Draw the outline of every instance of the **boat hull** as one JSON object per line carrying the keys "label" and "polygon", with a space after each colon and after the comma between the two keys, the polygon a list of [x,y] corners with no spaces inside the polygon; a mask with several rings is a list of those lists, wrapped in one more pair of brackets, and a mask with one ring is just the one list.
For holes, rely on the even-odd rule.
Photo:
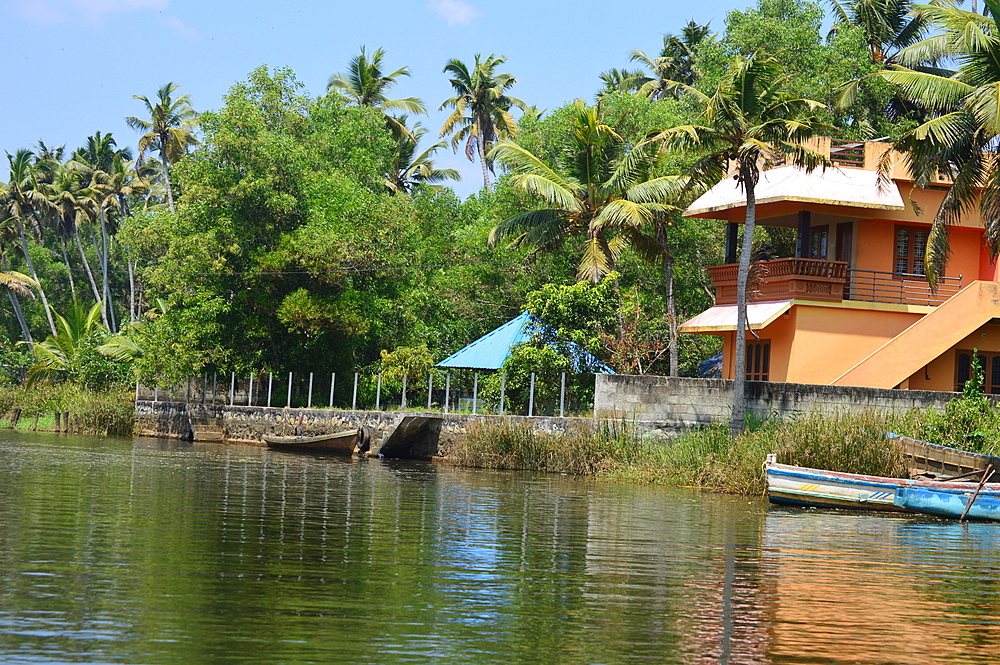
{"label": "boat hull", "polygon": [[765,468],[769,501],[774,503],[801,506],[901,512],[905,510],[894,503],[895,492],[905,480],[881,477],[842,473],[768,462]]}
{"label": "boat hull", "polygon": [[[779,464],[770,455],[765,470],[769,500],[773,503],[802,506],[902,512],[911,510],[896,502],[897,491],[903,487],[917,487],[927,482],[932,489],[945,490],[949,488],[958,494],[974,489],[975,483],[964,482],[920,480],[861,475]],[[889,433],[888,438],[895,441],[911,467],[911,473],[931,476],[952,475],[971,475],[990,466],[1000,467],[1000,459],[929,443]]]}
{"label": "boat hull", "polygon": [[366,433],[363,428],[328,435],[312,436],[296,436],[278,437],[266,436],[262,438],[269,448],[290,451],[351,455],[357,451],[362,452],[363,443],[366,439]]}
{"label": "boat hull", "polygon": [[[904,487],[897,490],[894,498],[895,504],[904,510],[957,519],[961,518],[974,494],[976,489],[975,485],[964,490],[943,489],[922,486]],[[976,496],[966,515],[966,519],[1000,521],[1000,491],[987,484]]]}

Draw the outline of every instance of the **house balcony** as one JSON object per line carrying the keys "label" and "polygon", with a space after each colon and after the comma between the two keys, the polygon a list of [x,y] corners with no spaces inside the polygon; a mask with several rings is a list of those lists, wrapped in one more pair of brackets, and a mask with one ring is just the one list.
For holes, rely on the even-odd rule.
{"label": "house balcony", "polygon": [[[761,302],[794,299],[833,302],[847,300],[877,303],[938,306],[962,289],[962,276],[940,278],[937,291],[931,291],[926,279],[921,275],[852,269],[846,262],[800,258],[785,258],[752,263],[748,286],[748,301]],[[736,303],[738,263],[707,267],[716,295],[716,305]]]}

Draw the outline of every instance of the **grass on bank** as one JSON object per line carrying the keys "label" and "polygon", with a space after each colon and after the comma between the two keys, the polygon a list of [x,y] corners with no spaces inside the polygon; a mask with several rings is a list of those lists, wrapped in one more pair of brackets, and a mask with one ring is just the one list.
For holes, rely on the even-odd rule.
{"label": "grass on bank", "polygon": [[85,434],[116,436],[128,436],[132,434],[135,421],[135,408],[134,395],[130,390],[93,392],[67,383],[38,385],[28,389],[22,387],[0,386],[0,427],[9,427],[12,412],[19,407],[22,411],[16,429],[22,431],[34,429],[37,415],[39,430],[55,430],[55,412],[72,414],[73,431]]}
{"label": "grass on bank", "polygon": [[915,432],[927,416],[916,411],[902,417],[867,410],[859,414],[805,415],[783,422],[767,422],[734,438],[724,426],[713,426],[691,431],[671,439],[642,437],[633,425],[619,421],[592,426],[580,425],[564,434],[535,434],[528,425],[504,419],[477,422],[471,426],[464,440],[455,443],[448,456],[458,465],[500,469],[528,469],[590,475],[640,482],[698,486],[742,494],[764,493],[763,463],[767,454],[776,453],[780,462],[847,472],[891,476],[905,475],[906,467],[900,450],[884,436],[886,431]]}

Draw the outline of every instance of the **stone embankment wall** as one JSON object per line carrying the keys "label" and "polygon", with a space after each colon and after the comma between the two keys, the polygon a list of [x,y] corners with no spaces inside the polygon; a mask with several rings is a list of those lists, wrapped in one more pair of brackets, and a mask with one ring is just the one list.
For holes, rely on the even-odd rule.
{"label": "stone embankment wall", "polygon": [[[623,418],[634,421],[644,430],[654,430],[665,435],[716,422],[727,422],[730,417],[733,393],[733,381],[729,380],[674,377],[600,374],[596,378],[595,415],[600,418]],[[857,412],[869,407],[884,411],[905,412],[915,408],[940,409],[957,394],[952,392],[915,391],[770,382],[747,382],[748,409],[759,415],[782,419],[799,414],[814,412]]]}
{"label": "stone embankment wall", "polygon": [[[371,433],[372,451],[377,451],[386,438],[404,417],[421,415],[420,411],[390,412],[233,406],[193,404],[173,402],[136,401],[136,435],[162,438],[190,438],[192,425],[218,429],[224,441],[263,445],[262,437],[266,435],[284,436],[294,434],[296,426],[301,422],[302,435],[316,435],[364,426]],[[427,415],[441,419],[440,435],[436,437],[436,450],[424,448],[421,456],[447,455],[451,443],[465,435],[468,426],[473,422],[498,416],[432,413]],[[590,422],[589,418],[528,417],[514,416],[512,420],[529,422],[537,432],[563,432],[577,424]]]}

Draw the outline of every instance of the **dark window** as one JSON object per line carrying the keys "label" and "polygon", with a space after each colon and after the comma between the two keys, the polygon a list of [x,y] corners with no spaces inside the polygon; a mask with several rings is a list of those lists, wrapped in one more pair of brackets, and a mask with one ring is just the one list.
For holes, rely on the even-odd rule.
{"label": "dark window", "polygon": [[[980,369],[983,373],[984,392],[992,394],[1000,394],[1000,353],[988,352],[977,352]],[[956,354],[956,391],[961,391],[966,383],[972,376],[972,364],[973,352],[968,350],[958,350]]]}
{"label": "dark window", "polygon": [[814,227],[811,229],[810,240],[810,258],[819,259],[827,259],[829,227],[825,225],[824,226]]}
{"label": "dark window", "polygon": [[927,229],[916,227],[896,227],[895,234],[895,255],[893,272],[898,274],[917,275],[923,276],[925,272],[925,261],[928,233]]}
{"label": "dark window", "polygon": [[770,344],[770,340],[751,340],[746,343],[746,380],[761,381],[769,381]]}

